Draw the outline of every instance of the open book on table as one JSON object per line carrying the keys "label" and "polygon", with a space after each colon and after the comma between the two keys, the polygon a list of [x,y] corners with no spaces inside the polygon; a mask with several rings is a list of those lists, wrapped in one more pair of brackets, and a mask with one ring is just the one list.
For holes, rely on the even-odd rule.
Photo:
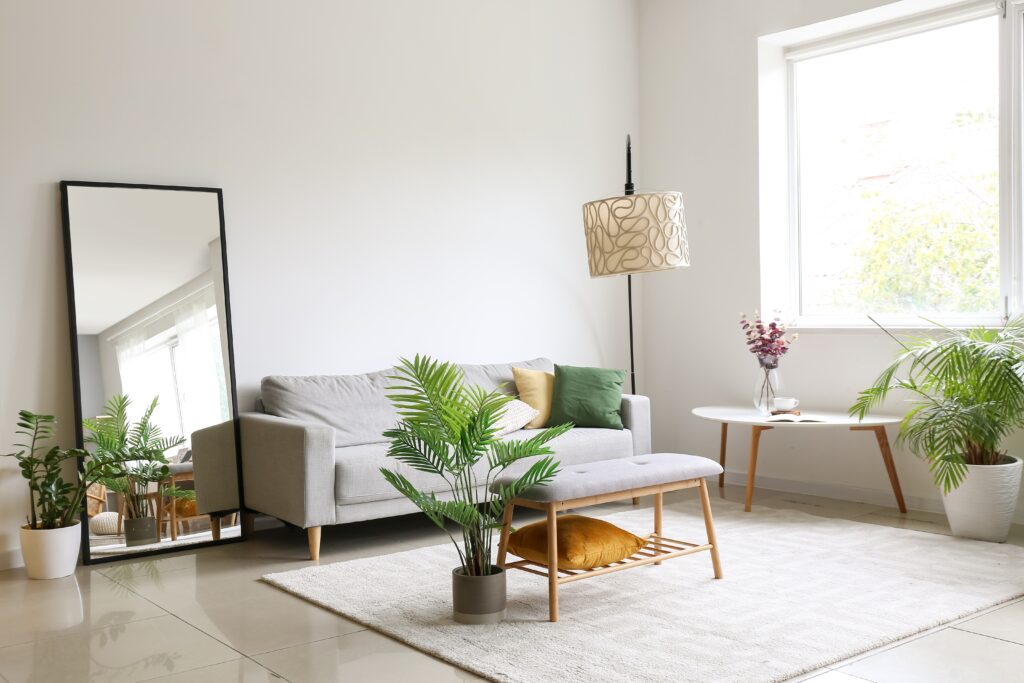
{"label": "open book on table", "polygon": [[800,415],[784,414],[773,415],[765,419],[766,422],[787,423],[821,423],[828,422],[826,418],[812,414],[804,414]]}

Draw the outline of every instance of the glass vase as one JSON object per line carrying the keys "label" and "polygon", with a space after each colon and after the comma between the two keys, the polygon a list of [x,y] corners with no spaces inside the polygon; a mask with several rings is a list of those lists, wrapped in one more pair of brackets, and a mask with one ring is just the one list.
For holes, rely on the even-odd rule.
{"label": "glass vase", "polygon": [[782,380],[778,368],[779,358],[775,356],[758,356],[759,366],[754,384],[753,395],[753,402],[755,407],[762,415],[769,416],[774,409],[774,397],[782,391]]}

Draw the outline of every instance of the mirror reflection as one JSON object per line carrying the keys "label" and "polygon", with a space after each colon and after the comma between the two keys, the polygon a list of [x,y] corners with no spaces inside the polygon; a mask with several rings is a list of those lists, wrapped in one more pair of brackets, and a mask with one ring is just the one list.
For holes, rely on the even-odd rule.
{"label": "mirror reflection", "polygon": [[161,189],[65,183],[75,314],[79,403],[85,446],[95,458],[111,462],[110,474],[88,492],[89,555],[95,559],[238,536],[237,477],[233,422],[234,409],[223,266],[220,192],[213,190]]}

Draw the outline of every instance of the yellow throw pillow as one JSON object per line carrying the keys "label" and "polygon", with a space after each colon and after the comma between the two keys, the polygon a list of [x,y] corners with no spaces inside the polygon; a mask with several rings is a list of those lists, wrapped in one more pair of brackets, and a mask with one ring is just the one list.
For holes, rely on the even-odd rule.
{"label": "yellow throw pillow", "polygon": [[528,429],[544,428],[547,424],[551,413],[552,401],[554,389],[554,374],[549,372],[512,367],[512,372],[520,400],[538,411],[539,415],[524,426]]}
{"label": "yellow throw pillow", "polygon": [[[557,518],[558,568],[585,570],[619,561],[632,555],[646,544],[645,540],[608,522],[579,515],[565,515]],[[521,528],[509,536],[508,549],[510,553],[531,561],[547,565],[547,521],[540,521]]]}

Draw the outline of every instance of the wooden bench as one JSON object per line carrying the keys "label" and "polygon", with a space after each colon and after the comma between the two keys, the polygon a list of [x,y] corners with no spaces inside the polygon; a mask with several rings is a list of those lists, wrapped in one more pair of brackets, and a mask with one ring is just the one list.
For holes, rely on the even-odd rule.
{"label": "wooden bench", "polygon": [[[570,466],[563,470],[548,485],[531,489],[511,502],[504,511],[497,562],[504,569],[517,569],[548,578],[549,590],[549,618],[553,623],[559,619],[558,585],[650,564],[660,564],[665,560],[710,550],[715,579],[723,578],[705,477],[721,474],[722,468],[718,463],[703,457],[670,453],[659,453]],[[648,543],[634,554],[620,561],[586,570],[558,569],[557,513],[565,510],[638,497],[654,495],[654,515],[653,532],[644,537]],[[663,493],[694,487],[699,488],[707,537],[707,543],[695,543],[668,538],[662,535]],[[548,561],[545,565],[525,559],[506,563],[512,518],[515,505],[547,512]],[[511,483],[517,476],[505,474],[493,484],[493,488]]]}

